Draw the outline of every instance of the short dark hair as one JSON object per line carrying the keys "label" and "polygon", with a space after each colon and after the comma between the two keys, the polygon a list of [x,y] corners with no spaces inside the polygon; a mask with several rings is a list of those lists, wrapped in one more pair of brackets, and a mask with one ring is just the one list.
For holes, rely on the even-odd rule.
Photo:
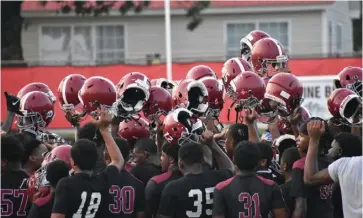
{"label": "short dark hair", "polygon": [[232,137],[236,145],[240,142],[244,141],[248,141],[249,139],[248,130],[248,126],[244,124],[240,123],[236,123],[231,125],[228,127],[228,131],[227,134]]}
{"label": "short dark hair", "polygon": [[94,142],[99,146],[104,144],[104,140],[99,130],[94,123],[90,122],[81,127],[78,132],[78,139],[87,139]]}
{"label": "short dark hair", "polygon": [[167,155],[172,158],[177,162],[178,160],[178,153],[180,146],[177,144],[165,143],[162,147],[162,152],[163,152]]}
{"label": "short dark hair", "polygon": [[[127,140],[119,137],[115,137],[114,139],[120,151],[121,152],[124,159],[124,160],[128,160],[129,158],[130,152],[130,148],[129,144]],[[107,149],[106,147],[105,149]]]}
{"label": "short dark hair", "polygon": [[259,149],[257,145],[251,142],[247,141],[241,141],[237,146],[234,153],[234,161],[236,165],[240,171],[252,171],[254,170],[258,167],[261,156]]}
{"label": "short dark hair", "polygon": [[287,167],[287,170],[285,171],[291,172],[292,170],[293,165],[295,161],[299,160],[301,157],[299,151],[297,147],[289,147],[291,148],[287,148],[283,153],[281,159],[281,164],[286,163]]}
{"label": "short dark hair", "polygon": [[341,132],[337,134],[336,134],[334,138],[339,144],[340,147],[342,151],[342,157],[346,157],[361,156],[362,154],[362,143],[361,138],[353,134],[345,132]]}
{"label": "short dark hair", "polygon": [[271,145],[267,143],[263,142],[258,142],[256,144],[260,151],[260,160],[265,159],[266,159],[267,163],[267,166],[270,166],[273,156],[273,151]]}
{"label": "short dark hair", "polygon": [[311,117],[308,121],[304,122],[299,128],[299,133],[303,133],[303,134],[308,136],[307,125],[310,121],[317,120],[319,120],[325,123],[325,130],[324,134],[320,137],[319,144],[319,149],[322,150],[327,151],[328,148],[329,150],[332,140],[333,142],[333,138],[329,131],[327,121],[319,117]]}
{"label": "short dark hair", "polygon": [[1,136],[1,157],[2,159],[10,162],[14,162],[21,161],[23,157],[24,153],[24,148],[20,140],[18,140],[15,136],[9,135],[5,135]]}
{"label": "short dark hair", "polygon": [[142,138],[136,141],[135,145],[134,143],[134,148],[137,148],[148,152],[152,154],[156,154],[157,152],[157,147],[155,141],[152,139],[145,137],[146,138]]}
{"label": "short dark hair", "polygon": [[74,144],[71,149],[71,156],[73,160],[75,165],[79,167],[82,170],[93,170],[96,165],[98,158],[98,154],[97,147],[96,143],[87,139],[78,139]]}
{"label": "short dark hair", "polygon": [[184,144],[179,148],[178,155],[179,160],[183,161],[186,165],[201,164],[204,162],[204,156],[202,148],[200,144],[193,142],[189,142]]}
{"label": "short dark hair", "polygon": [[24,163],[25,162],[29,159],[29,156],[31,156],[34,150],[38,148],[42,143],[40,140],[36,139],[32,139],[30,140],[24,144],[25,151],[23,159]]}
{"label": "short dark hair", "polygon": [[69,169],[70,170],[67,165],[63,160],[54,160],[47,165],[46,174],[46,178],[52,187],[56,187],[60,179],[65,178],[63,177],[68,177],[69,173]]}

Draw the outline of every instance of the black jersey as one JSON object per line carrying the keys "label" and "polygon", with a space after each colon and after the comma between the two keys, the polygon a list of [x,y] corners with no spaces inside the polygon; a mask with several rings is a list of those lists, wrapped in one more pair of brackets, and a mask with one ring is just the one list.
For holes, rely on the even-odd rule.
{"label": "black jersey", "polygon": [[27,185],[28,174],[21,170],[17,171],[11,171],[3,170],[1,177],[1,217],[9,217],[13,218],[22,217],[26,217],[31,205],[30,200],[28,196]]}
{"label": "black jersey", "polygon": [[108,205],[104,198],[108,192],[108,187],[113,184],[116,184],[119,177],[119,170],[113,165],[107,167],[103,172],[96,176],[91,176],[84,173],[78,173],[73,176],[64,178],[60,180],[56,188],[55,197],[52,213],[64,214],[66,218],[79,217],[84,217],[86,216],[90,218],[97,217],[105,217],[102,213]]}
{"label": "black jersey", "polygon": [[169,182],[163,190],[159,208],[158,214],[175,218],[180,218],[199,217],[208,218],[212,217],[213,198],[213,194],[215,187],[218,183],[231,177],[233,173],[229,170],[210,170],[197,174],[189,174],[179,179]]}

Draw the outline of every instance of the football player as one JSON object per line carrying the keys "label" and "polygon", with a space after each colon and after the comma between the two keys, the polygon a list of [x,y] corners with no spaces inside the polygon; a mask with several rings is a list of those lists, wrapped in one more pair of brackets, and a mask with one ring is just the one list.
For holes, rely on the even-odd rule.
{"label": "football player", "polygon": [[40,141],[36,139],[31,139],[31,140],[27,142],[24,144],[25,150],[24,160],[23,167],[26,172],[30,175],[31,175],[37,170],[40,168],[42,163],[44,154],[48,151],[47,147]]}
{"label": "football player", "polygon": [[144,183],[144,187],[152,177],[161,174],[160,161],[160,160],[157,156],[156,158],[157,148],[154,140],[147,138],[143,138],[136,141],[134,148],[133,155],[133,159],[136,164],[136,166],[132,168],[130,172],[137,178]]}
{"label": "football player", "polygon": [[74,176],[65,178],[60,181],[57,186],[55,196],[55,200],[52,212],[52,218],[78,217],[88,216],[89,217],[105,217],[104,215],[108,209],[108,204],[106,208],[102,207],[106,201],[102,197],[103,191],[109,186],[118,182],[119,177],[119,173],[124,164],[124,160],[119,149],[116,144],[109,130],[109,126],[112,120],[111,115],[104,107],[101,108],[99,120],[95,120],[94,122],[102,134],[111,162],[102,173],[96,176],[91,176],[96,165],[98,154],[96,144],[90,140],[82,139],[79,140],[74,143],[71,149],[72,167],[74,171]]}
{"label": "football player", "polygon": [[268,144],[263,142],[258,142],[260,143],[256,143],[256,144],[260,151],[260,162],[258,170],[256,174],[266,179],[269,179],[273,181],[277,184],[282,184],[284,180],[279,172],[274,172],[276,171],[271,170],[271,166],[273,158],[273,151],[271,145]]}
{"label": "football player", "polygon": [[[333,217],[333,206],[331,198],[332,196],[332,185],[304,185],[304,171],[306,156],[309,146],[309,142],[310,138],[308,134],[307,126],[307,122],[300,126],[299,135],[296,140],[300,155],[302,158],[297,161],[293,164],[292,173],[292,180],[290,192],[290,196],[295,197],[295,205],[292,214],[293,217],[305,216],[308,217]],[[328,141],[331,141],[327,130],[320,139],[319,144],[319,149],[318,168],[323,169],[327,168],[331,161],[324,156],[322,152]],[[312,118],[309,120],[319,120],[324,121],[320,118]]]}
{"label": "football player", "polygon": [[159,175],[155,176],[149,180],[145,189],[146,203],[146,218],[150,218],[155,216],[159,207],[160,200],[161,198],[162,192],[165,187],[169,182],[180,178],[183,176],[178,167],[178,151],[180,146],[176,144],[166,143],[162,146],[161,162],[161,166],[164,173]]}
{"label": "football player", "polygon": [[236,176],[217,184],[214,194],[213,213],[213,218],[245,217],[269,217],[269,213],[272,212],[274,218],[285,218],[287,215],[285,207],[279,187],[271,180],[257,176],[255,173],[259,165],[261,155],[257,145],[248,141],[240,142],[235,150],[234,159],[237,173]]}
{"label": "football player", "polygon": [[24,153],[24,149],[21,143],[15,136],[11,135],[2,135],[1,138],[1,199],[1,216],[4,217],[18,218],[19,217],[26,217],[28,212],[30,208],[30,203],[27,190],[26,183],[28,177],[27,173],[22,170],[21,161],[22,157]]}
{"label": "football player", "polygon": [[294,208],[295,201],[294,197],[291,197],[289,193],[291,188],[292,172],[292,167],[295,161],[299,160],[300,159],[300,155],[298,149],[295,147],[290,147],[285,150],[282,154],[280,169],[285,179],[285,183],[280,186],[282,192],[283,198],[285,203],[290,217],[292,212]]}
{"label": "football player", "polygon": [[46,178],[47,180],[50,184],[50,192],[47,196],[36,199],[31,208],[27,217],[28,218],[48,218],[51,216],[53,204],[54,204],[54,198],[55,190],[57,185],[61,178],[68,177],[69,173],[69,169],[67,165],[64,161],[60,160],[56,160],[48,164],[46,171]]}
{"label": "football player", "polygon": [[180,169],[184,176],[181,178],[168,183],[163,190],[157,217],[167,218],[168,217],[180,218],[197,217],[212,217],[213,195],[216,184],[231,177],[231,172],[229,169],[219,170],[209,170],[203,171],[203,163],[204,161],[202,145],[194,142],[188,142],[179,148],[178,157],[178,164]]}
{"label": "football player", "polygon": [[[103,217],[118,218],[130,217],[143,218],[144,216],[145,198],[144,185],[141,181],[136,178],[131,174],[124,168],[120,172],[120,174],[117,183],[111,185],[108,189],[108,195],[107,197],[109,202],[108,205],[108,209],[107,214]],[[129,145],[126,139],[116,138],[115,140],[119,149],[123,156],[124,160],[127,160],[129,155]],[[105,161],[108,166],[112,162],[106,149],[104,154],[105,158]]]}

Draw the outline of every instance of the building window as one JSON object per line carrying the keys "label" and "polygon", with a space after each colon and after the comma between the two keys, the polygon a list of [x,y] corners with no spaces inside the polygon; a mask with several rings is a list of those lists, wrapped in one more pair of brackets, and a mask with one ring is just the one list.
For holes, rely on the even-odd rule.
{"label": "building window", "polygon": [[97,63],[119,63],[124,60],[124,52],[125,54],[124,45],[124,30],[123,26],[117,26],[111,25],[113,26],[96,26],[96,45],[97,49],[96,53]]}
{"label": "building window", "polygon": [[240,51],[239,44],[240,39],[245,36],[250,32],[257,29],[264,31],[270,34],[274,38],[278,40],[284,47],[287,54],[289,53],[290,49],[289,39],[288,22],[261,22],[257,23],[235,23],[227,24],[227,58],[235,57],[240,55]]}
{"label": "building window", "polygon": [[63,64],[80,65],[109,64],[118,63],[124,63],[125,53],[124,44],[125,46],[124,37],[124,27],[121,25],[79,25],[74,26],[43,26],[41,29],[40,51],[41,55],[41,59],[45,64],[56,65],[65,65]]}
{"label": "building window", "polygon": [[342,52],[342,27],[339,23],[336,27],[336,48],[338,53]]}
{"label": "building window", "polygon": [[255,29],[255,24],[253,23],[233,23],[231,24],[227,24],[227,34],[226,32],[227,38],[227,59],[238,56],[240,56],[240,48],[239,43],[241,38],[247,35],[247,34]]}
{"label": "building window", "polygon": [[40,52],[41,56],[41,60],[46,64],[68,64],[71,59],[71,28],[64,26],[58,26],[56,27],[42,27],[41,34],[41,39],[39,43],[41,44],[41,50]]}
{"label": "building window", "polygon": [[270,36],[276,39],[284,46],[285,50],[285,51],[288,55],[290,49],[289,40],[288,27],[288,23],[286,22],[260,22],[258,28],[259,29],[266,32],[270,34]]}

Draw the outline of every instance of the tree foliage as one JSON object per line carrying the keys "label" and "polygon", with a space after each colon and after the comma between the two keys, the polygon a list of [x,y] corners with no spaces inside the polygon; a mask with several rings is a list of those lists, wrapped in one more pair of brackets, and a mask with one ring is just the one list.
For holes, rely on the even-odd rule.
{"label": "tree foliage", "polygon": [[[97,0],[95,3],[91,4],[86,1],[54,1],[59,5],[59,9],[55,12],[68,14],[66,13],[74,12],[78,15],[83,16],[89,15],[98,16],[104,14],[109,15],[110,10],[114,9],[117,4],[118,8],[121,15],[126,15],[128,12],[133,11],[136,13],[140,13],[146,9],[150,6],[150,1],[124,1],[121,5],[119,1],[101,1]],[[201,12],[205,9],[209,7],[211,1],[178,1],[177,3],[186,8],[186,15],[190,20],[187,26],[188,30],[192,31],[196,28],[201,24],[202,20]],[[46,0],[42,0],[38,2],[45,7],[48,1]]]}
{"label": "tree foliage", "polygon": [[[21,15],[21,6],[24,1],[1,1],[1,12],[2,16],[1,23],[1,61],[11,61],[11,64],[7,63],[7,66],[11,65],[20,66],[24,65],[23,60],[24,60],[21,42],[22,36],[22,29],[25,23],[23,18]],[[110,10],[115,8],[116,4],[117,4],[120,15],[125,15],[132,10],[136,13],[140,13],[149,7],[151,2],[149,1],[123,1],[121,5],[119,1],[104,1],[98,0],[91,3],[87,1],[67,1],[52,1],[52,3],[58,4],[59,8],[56,12],[65,14],[73,12],[79,16],[97,16],[109,14]],[[190,20],[187,26],[188,30],[192,31],[200,25],[202,21],[201,12],[210,5],[210,1],[178,1],[177,3],[182,5],[186,10],[186,15]],[[45,7],[50,1],[38,0],[38,3]],[[3,62],[4,67],[5,62]]]}

